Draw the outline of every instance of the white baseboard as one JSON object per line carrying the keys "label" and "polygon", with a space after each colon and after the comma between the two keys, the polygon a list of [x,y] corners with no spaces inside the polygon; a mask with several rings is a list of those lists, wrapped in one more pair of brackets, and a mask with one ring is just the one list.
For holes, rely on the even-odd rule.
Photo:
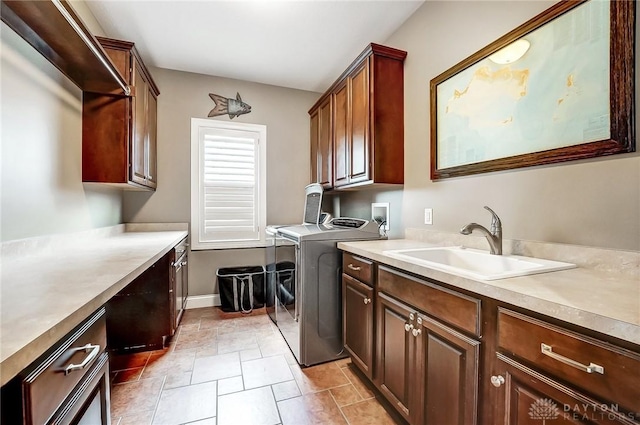
{"label": "white baseboard", "polygon": [[187,304],[186,309],[190,309],[206,307],[221,306],[220,295],[218,294],[211,294],[209,295],[205,295],[189,296],[187,299]]}

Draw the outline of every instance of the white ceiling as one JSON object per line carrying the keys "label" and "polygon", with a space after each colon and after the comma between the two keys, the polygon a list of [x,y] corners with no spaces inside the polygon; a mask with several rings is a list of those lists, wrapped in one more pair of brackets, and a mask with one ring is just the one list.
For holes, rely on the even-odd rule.
{"label": "white ceiling", "polygon": [[273,0],[251,1],[138,1],[91,0],[86,3],[109,37],[133,41],[146,63],[157,67],[237,79],[318,92],[324,92],[342,72],[370,42],[383,43],[424,2],[399,0],[383,1],[278,1]]}

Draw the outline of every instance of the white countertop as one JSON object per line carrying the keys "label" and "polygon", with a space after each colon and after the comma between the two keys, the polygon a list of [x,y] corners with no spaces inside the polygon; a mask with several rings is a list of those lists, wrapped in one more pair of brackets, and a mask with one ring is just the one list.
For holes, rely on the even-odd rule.
{"label": "white countertop", "polygon": [[0,363],[0,386],[5,384],[38,357],[170,250],[187,235],[187,230],[163,230],[171,226],[160,226],[161,231],[152,231],[153,227],[134,227],[119,225],[106,232],[86,232],[58,237],[39,238],[3,243],[1,262]]}
{"label": "white countertop", "polygon": [[490,281],[475,280],[458,276],[387,256],[382,252],[387,250],[408,249],[435,246],[432,244],[409,239],[350,242],[339,242],[338,248],[351,253],[365,257],[378,262],[485,296],[562,320],[589,329],[640,345],[640,282],[636,279],[628,276],[582,268]]}

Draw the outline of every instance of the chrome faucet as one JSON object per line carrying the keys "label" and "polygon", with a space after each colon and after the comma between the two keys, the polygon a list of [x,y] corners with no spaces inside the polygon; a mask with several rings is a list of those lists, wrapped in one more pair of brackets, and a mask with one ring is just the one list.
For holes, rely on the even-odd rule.
{"label": "chrome faucet", "polygon": [[491,229],[490,231],[483,226],[476,223],[469,223],[460,230],[460,233],[464,235],[470,235],[475,230],[479,230],[486,238],[490,246],[490,253],[496,255],[502,255],[502,232],[501,221],[497,214],[493,210],[486,206],[483,207],[492,214]]}

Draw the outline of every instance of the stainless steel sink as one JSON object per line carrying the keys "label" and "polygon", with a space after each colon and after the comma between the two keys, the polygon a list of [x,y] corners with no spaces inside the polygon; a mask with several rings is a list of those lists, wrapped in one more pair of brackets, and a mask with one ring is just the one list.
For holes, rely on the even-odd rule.
{"label": "stainless steel sink", "polygon": [[460,247],[436,247],[434,248],[427,248],[392,250],[384,251],[383,254],[405,261],[443,271],[460,276],[483,280],[494,280],[562,270],[576,268],[575,264],[514,255],[493,255],[486,251]]}

